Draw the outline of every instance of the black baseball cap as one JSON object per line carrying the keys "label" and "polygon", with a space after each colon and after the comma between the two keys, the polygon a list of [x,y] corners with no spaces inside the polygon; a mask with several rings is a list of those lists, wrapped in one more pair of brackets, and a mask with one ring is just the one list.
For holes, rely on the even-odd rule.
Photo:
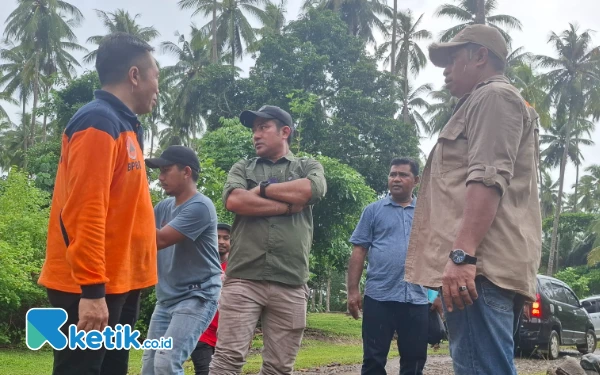
{"label": "black baseball cap", "polygon": [[231,226],[229,224],[223,223],[218,223],[217,228],[218,229],[223,229],[228,231],[231,232]]}
{"label": "black baseball cap", "polygon": [[252,128],[254,121],[256,117],[260,117],[266,119],[276,119],[280,121],[285,125],[290,127],[294,131],[294,127],[291,115],[287,112],[277,106],[265,105],[257,111],[253,111],[247,110],[242,112],[239,117],[240,121],[245,127]]}
{"label": "black baseball cap", "polygon": [[197,154],[190,148],[178,145],[173,145],[164,150],[160,157],[156,158],[149,158],[145,160],[146,164],[151,168],[159,168],[164,166],[168,166],[176,164],[180,164],[185,166],[189,166],[192,170],[198,173],[200,172],[200,166]]}

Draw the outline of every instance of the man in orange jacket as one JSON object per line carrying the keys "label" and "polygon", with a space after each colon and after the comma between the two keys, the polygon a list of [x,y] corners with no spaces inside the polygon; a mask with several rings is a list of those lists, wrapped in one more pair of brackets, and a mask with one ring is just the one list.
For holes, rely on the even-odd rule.
{"label": "man in orange jacket", "polygon": [[[136,115],[149,113],[156,104],[158,92],[158,69],[152,54],[153,48],[143,41],[129,34],[113,34],[103,39],[97,51],[96,68],[102,88],[95,92],[95,99],[78,110],[67,125],[62,137],[62,146],[49,222],[46,259],[38,283],[46,287],[51,306],[65,310],[69,316],[62,329],[66,337],[70,325],[75,324],[79,330],[88,332],[94,330],[103,331],[106,326],[114,327],[119,324],[135,325],[139,309],[140,290],[157,284],[157,250],[153,208],[150,196],[142,147],[143,131]],[[54,352],[54,374],[95,374],[126,375],[128,366],[128,350],[71,350],[67,348]]]}

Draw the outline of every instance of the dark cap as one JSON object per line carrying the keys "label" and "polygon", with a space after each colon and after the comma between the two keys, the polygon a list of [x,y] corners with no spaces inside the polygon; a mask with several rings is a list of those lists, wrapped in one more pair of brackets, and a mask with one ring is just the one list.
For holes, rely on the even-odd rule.
{"label": "dark cap", "polygon": [[218,223],[217,228],[218,230],[223,229],[228,231],[231,232],[231,226],[229,224],[223,223]]}
{"label": "dark cap", "polygon": [[149,158],[145,160],[146,164],[151,168],[159,168],[164,166],[168,166],[176,164],[180,164],[184,166],[189,166],[194,171],[200,173],[200,166],[197,154],[190,148],[178,145],[173,145],[164,150],[160,157],[156,158]]}
{"label": "dark cap", "polygon": [[502,61],[506,62],[508,54],[508,50],[506,41],[500,32],[495,28],[490,26],[479,24],[474,24],[466,27],[455,36],[450,42],[444,43],[433,43],[429,48],[429,54],[431,62],[438,67],[446,67],[449,63],[450,54],[457,48],[464,46],[470,43],[476,44],[486,48]]}
{"label": "dark cap", "polygon": [[240,121],[245,127],[252,128],[254,121],[256,117],[260,117],[266,119],[276,119],[280,121],[285,125],[290,127],[294,131],[294,127],[291,115],[287,112],[277,106],[265,105],[257,111],[253,111],[247,110],[241,113],[240,118],[239,116]]}

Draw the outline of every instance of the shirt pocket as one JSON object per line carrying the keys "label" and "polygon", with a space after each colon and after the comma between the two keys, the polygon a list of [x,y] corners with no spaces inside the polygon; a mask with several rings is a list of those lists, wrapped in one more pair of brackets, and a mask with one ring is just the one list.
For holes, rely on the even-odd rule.
{"label": "shirt pocket", "polygon": [[452,120],[444,127],[439,136],[436,153],[436,160],[437,170],[442,174],[450,172],[466,166],[468,162],[468,142],[465,136],[465,120],[461,118],[461,119]]}
{"label": "shirt pocket", "polygon": [[262,181],[256,174],[254,170],[247,168],[246,169],[246,175],[247,189],[250,190],[259,185],[260,181]]}

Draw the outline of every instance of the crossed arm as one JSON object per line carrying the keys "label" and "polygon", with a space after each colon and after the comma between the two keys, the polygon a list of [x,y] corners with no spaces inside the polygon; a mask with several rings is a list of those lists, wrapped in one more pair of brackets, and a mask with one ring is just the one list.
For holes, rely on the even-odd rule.
{"label": "crossed arm", "polygon": [[298,213],[308,205],[313,204],[325,196],[326,186],[323,168],[318,162],[308,168],[308,177],[286,182],[271,184],[264,190],[266,198],[260,197],[260,186],[247,190],[247,185],[244,165],[239,163],[232,167],[224,193],[224,200],[226,209],[239,215],[246,216],[274,216]]}

